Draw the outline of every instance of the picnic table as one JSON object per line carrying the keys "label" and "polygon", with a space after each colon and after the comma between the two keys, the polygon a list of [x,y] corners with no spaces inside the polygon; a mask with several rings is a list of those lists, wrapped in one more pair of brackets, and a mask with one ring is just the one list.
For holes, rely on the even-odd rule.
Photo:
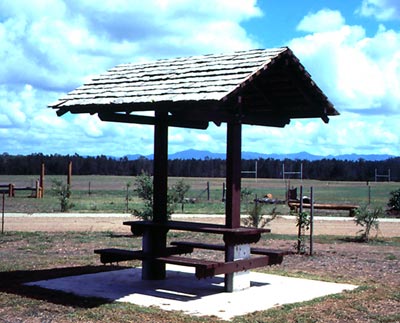
{"label": "picnic table", "polygon": [[[281,263],[287,251],[250,247],[250,244],[257,243],[263,233],[269,233],[270,229],[262,228],[251,228],[245,227],[229,228],[224,225],[207,223],[175,221],[158,222],[152,221],[127,221],[122,224],[130,226],[133,234],[142,236],[142,250],[131,250],[111,248],[94,250],[96,254],[100,254],[102,263],[109,263],[136,259],[142,261],[142,279],[165,279],[165,267],[167,263],[195,268],[195,276],[199,279],[211,277],[221,274],[225,274],[225,289],[229,291],[234,288],[230,284],[229,274],[247,271],[251,269]],[[168,247],[162,238],[170,230],[208,233],[222,236],[223,244],[210,244],[191,241],[172,241]],[[195,258],[191,256],[195,249],[205,249],[225,252],[225,261],[219,261]]]}

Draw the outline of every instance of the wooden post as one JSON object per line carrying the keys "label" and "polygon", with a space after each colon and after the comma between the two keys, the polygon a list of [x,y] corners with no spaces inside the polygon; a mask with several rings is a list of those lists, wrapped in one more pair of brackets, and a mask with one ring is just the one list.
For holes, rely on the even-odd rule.
{"label": "wooden post", "polygon": [[[238,122],[227,122],[227,142],[226,173],[227,190],[226,194],[225,215],[225,225],[229,228],[236,228],[240,227],[240,214],[241,164],[241,124]],[[244,251],[250,248],[245,246],[225,245],[225,261],[228,262],[233,261],[239,257],[249,257],[249,252],[244,252],[245,256],[241,255]],[[241,275],[244,273],[225,274],[225,291],[230,292],[242,288],[234,281],[236,276]]]}
{"label": "wooden post", "polygon": [[[168,221],[167,208],[168,178],[168,127],[167,120],[168,112],[156,110],[155,115],[156,120],[154,130],[154,158],[153,197],[153,221],[161,223]],[[144,234],[142,241],[142,248],[144,252],[152,255],[161,254],[166,247],[167,232],[162,230],[153,230],[149,229]],[[147,259],[142,261],[142,279],[147,280],[156,280],[165,279],[166,275],[166,268],[165,264],[155,260]]]}
{"label": "wooden post", "polygon": [[207,201],[211,200],[210,199],[210,184],[211,183],[207,182]]}
{"label": "wooden post", "polygon": [[40,182],[40,192],[41,190],[40,198],[43,198],[44,196],[44,183],[45,169],[45,165],[43,162],[41,165],[41,170],[39,182]]}
{"label": "wooden post", "polygon": [[240,213],[241,167],[241,124],[238,122],[229,122],[227,125],[227,146],[226,169],[226,180],[227,184],[226,201],[226,226],[229,228],[235,228],[240,227]]}
{"label": "wooden post", "polygon": [[72,171],[72,161],[69,161],[68,168],[67,183],[68,186],[71,187]]}
{"label": "wooden post", "polygon": [[40,187],[39,180],[36,180],[35,185],[36,192],[35,195],[36,198],[40,198],[41,192]]}
{"label": "wooden post", "polygon": [[9,197],[14,197],[15,195],[14,188],[14,184],[10,183],[9,186]]}

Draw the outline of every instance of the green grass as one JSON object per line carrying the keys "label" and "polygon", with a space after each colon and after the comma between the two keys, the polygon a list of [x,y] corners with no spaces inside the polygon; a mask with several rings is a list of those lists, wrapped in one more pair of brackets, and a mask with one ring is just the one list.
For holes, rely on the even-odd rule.
{"label": "green grass", "polygon": [[[74,205],[70,212],[97,212],[130,213],[134,209],[140,209],[142,202],[136,195],[134,191],[135,178],[127,176],[72,176],[71,201]],[[290,180],[290,187],[298,187],[303,186],[303,195],[309,195],[311,186],[314,190],[315,201],[322,203],[344,203],[365,205],[370,201],[372,207],[381,207],[385,209],[390,196],[390,192],[398,188],[399,184],[394,182],[372,183],[368,185],[364,182],[330,182],[311,180]],[[190,214],[196,213],[207,214],[224,214],[225,206],[222,200],[224,178],[186,178],[183,180],[191,186],[187,197],[196,199],[196,203],[184,205],[184,212]],[[54,179],[66,181],[66,176],[45,176],[45,194],[43,199],[27,198],[31,194],[26,191],[18,191],[15,198],[6,198],[5,212],[60,212],[60,203],[52,191],[52,183]],[[249,189],[252,193],[249,197],[250,202],[256,197],[262,197],[267,194],[272,194],[275,199],[285,201],[287,183],[280,179],[263,179],[242,179],[242,188]],[[17,186],[23,187],[34,185],[36,176],[2,176],[0,178],[0,183],[13,183]],[[316,215],[335,215],[348,216],[348,211],[331,211],[315,210]],[[288,214],[290,209],[285,205],[277,205],[277,213],[282,214]],[[169,178],[169,186],[174,185],[179,178]],[[207,198],[207,181],[210,186],[210,199]],[[247,213],[246,203],[242,203],[242,212]],[[180,204],[176,206],[176,212],[181,212]],[[127,185],[128,187],[128,202],[127,198]],[[268,207],[264,212],[268,213]]]}

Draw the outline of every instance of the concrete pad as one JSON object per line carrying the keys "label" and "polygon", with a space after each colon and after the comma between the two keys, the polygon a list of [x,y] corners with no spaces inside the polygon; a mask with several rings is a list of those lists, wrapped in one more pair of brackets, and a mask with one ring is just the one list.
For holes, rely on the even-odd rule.
{"label": "concrete pad", "polygon": [[315,298],[331,294],[341,293],[345,290],[351,290],[357,287],[353,285],[332,283],[251,272],[251,289],[229,293],[224,292],[224,279],[223,275],[201,280],[195,278],[193,269],[187,267],[167,265],[167,279],[159,281],[141,281],[141,268],[135,268],[60,278],[27,283],[27,285],[39,286],[44,288],[72,293],[76,295],[88,297],[99,297],[114,301],[127,302],[146,307],[151,306],[166,310],[181,311],[189,315],[202,316],[215,316],[221,319],[229,320],[236,316],[244,315],[252,312],[265,310],[284,304],[307,301]]}

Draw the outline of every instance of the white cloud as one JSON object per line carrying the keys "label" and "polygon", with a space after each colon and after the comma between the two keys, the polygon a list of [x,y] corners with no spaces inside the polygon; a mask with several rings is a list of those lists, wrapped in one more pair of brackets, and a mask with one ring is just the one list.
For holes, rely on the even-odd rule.
{"label": "white cloud", "polygon": [[345,21],[344,17],[342,15],[339,11],[327,9],[323,9],[315,13],[310,13],[301,20],[297,27],[297,30],[307,32],[323,32],[332,31],[336,30],[344,25]]}
{"label": "white cloud", "polygon": [[[145,1],[113,0],[98,1],[94,0],[14,0],[0,2],[0,87],[0,136],[3,151],[22,153],[33,151],[48,153],[62,153],[97,154],[101,151],[118,155],[132,152],[146,154],[152,153],[153,137],[152,127],[101,122],[94,116],[64,116],[60,118],[46,106],[67,92],[87,81],[88,75],[98,74],[117,64],[141,60],[237,50],[256,47],[239,23],[262,14],[254,0],[211,0],[197,1],[175,0],[149,0]],[[171,139],[177,144],[191,142],[186,136],[180,133]]]}
{"label": "white cloud", "polygon": [[[332,117],[329,125],[317,125],[308,121],[303,121],[304,127],[295,127],[299,136],[305,136],[310,139],[310,146],[315,146],[317,150],[329,154],[352,153],[356,151],[360,153],[390,153],[396,155],[400,154],[399,144],[400,140],[397,124],[400,120],[400,31],[388,29],[381,24],[375,35],[368,37],[364,28],[356,25],[337,24],[338,29],[308,28],[309,34],[292,40],[289,45],[318,84],[341,113],[340,117]],[[319,13],[307,16],[309,20],[316,22],[321,17]],[[304,144],[295,139],[300,146]]]}
{"label": "white cloud", "polygon": [[369,17],[374,17],[378,20],[383,21],[395,20],[400,19],[400,2],[397,0],[363,0],[360,8],[356,12],[362,16]]}
{"label": "white cloud", "polygon": [[345,25],[335,31],[313,33],[301,38],[291,40],[290,46],[329,97],[340,111],[357,111],[368,114],[376,114],[389,113],[400,116],[399,86],[400,72],[400,33],[393,30],[386,30],[382,25],[373,37],[367,37],[363,27]]}

